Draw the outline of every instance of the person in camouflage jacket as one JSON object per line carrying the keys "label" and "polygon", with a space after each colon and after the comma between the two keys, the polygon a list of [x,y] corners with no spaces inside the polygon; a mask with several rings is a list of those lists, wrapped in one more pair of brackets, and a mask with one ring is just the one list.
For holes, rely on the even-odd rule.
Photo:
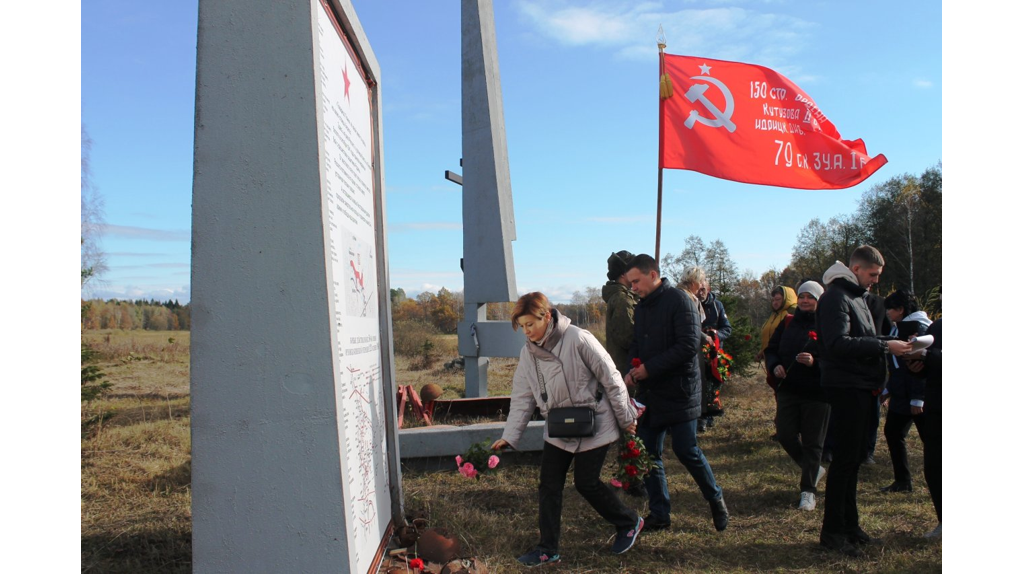
{"label": "person in camouflage jacket", "polygon": [[630,288],[625,278],[625,272],[634,254],[624,250],[612,254],[608,259],[608,282],[602,287],[602,297],[607,305],[606,316],[605,347],[623,378],[631,369],[629,352],[634,336],[634,309],[640,299]]}

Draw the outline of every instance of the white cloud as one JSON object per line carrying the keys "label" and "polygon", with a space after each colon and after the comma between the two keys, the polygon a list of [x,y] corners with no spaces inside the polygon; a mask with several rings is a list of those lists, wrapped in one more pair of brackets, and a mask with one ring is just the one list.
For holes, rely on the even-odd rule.
{"label": "white cloud", "polygon": [[[808,34],[816,24],[788,15],[732,6],[701,9],[666,11],[661,3],[641,3],[634,5],[605,2],[572,3],[524,0],[516,4],[524,19],[535,27],[540,34],[566,46],[597,46],[615,50],[618,58],[648,60],[657,54],[656,38],[659,25],[663,27],[666,35],[669,53],[705,56],[711,58],[745,61],[770,66],[781,64],[806,47],[809,41]],[[775,70],[788,76],[798,73],[796,69],[780,69]]]}
{"label": "white cloud", "polygon": [[191,235],[190,230],[169,230],[117,225],[109,224],[102,225],[102,233],[110,236],[131,239],[142,240],[165,241],[190,241]]}
{"label": "white cloud", "polygon": [[83,293],[83,298],[130,300],[143,299],[154,299],[161,302],[165,301],[176,300],[183,304],[190,301],[190,287],[186,285],[178,287],[155,285],[127,285],[123,286],[104,286],[93,289],[87,293]]}
{"label": "white cloud", "polygon": [[155,268],[160,269],[188,269],[191,267],[190,263],[148,263],[150,264],[132,265],[108,265],[111,271],[119,271],[141,269],[151,269]]}
{"label": "white cloud", "polygon": [[917,78],[919,79],[914,79],[912,83],[914,87],[926,89],[933,87],[933,82],[927,79],[923,79]]}
{"label": "white cloud", "polygon": [[582,291],[585,287],[578,285],[563,284],[554,286],[545,286],[534,289],[526,290],[519,290],[520,296],[531,291],[539,291],[545,294],[551,302],[556,304],[563,303],[569,303],[572,298],[573,293],[577,291]]}

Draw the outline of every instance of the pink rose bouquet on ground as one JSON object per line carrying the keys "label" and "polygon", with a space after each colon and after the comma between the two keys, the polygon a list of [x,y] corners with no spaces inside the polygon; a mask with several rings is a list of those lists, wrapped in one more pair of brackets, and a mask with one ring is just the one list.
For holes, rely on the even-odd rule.
{"label": "pink rose bouquet on ground", "polygon": [[468,478],[478,478],[482,474],[494,471],[500,465],[500,459],[493,451],[489,449],[490,438],[482,442],[471,445],[464,455],[457,455],[455,458],[459,473]]}

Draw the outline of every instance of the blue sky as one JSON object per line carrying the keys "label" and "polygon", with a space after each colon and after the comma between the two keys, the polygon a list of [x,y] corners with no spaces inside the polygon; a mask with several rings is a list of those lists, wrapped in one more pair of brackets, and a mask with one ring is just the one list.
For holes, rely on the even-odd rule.
{"label": "blue sky", "polygon": [[[514,1],[494,2],[517,235],[513,244],[519,291],[543,290],[555,300],[566,300],[575,290],[603,284],[607,254],[621,249],[654,253],[657,177],[657,29],[664,25],[670,53],[761,64],[784,74],[812,96],[846,139],[863,138],[871,155],[884,153],[890,162],[860,186],[840,191],[791,190],[730,182],[687,171],[665,170],[662,254],[679,251],[687,235],[723,240],[741,271],[785,267],[799,230],[812,219],[852,213],[863,191],[901,173],[918,174],[942,160],[942,21],[938,2],[684,1],[680,2]],[[102,241],[110,269],[87,296],[189,300],[189,252],[197,1],[159,3],[95,0],[81,6],[81,118],[92,139],[92,178],[105,200],[107,229]],[[386,193],[392,286],[413,293],[440,288],[461,289],[461,188],[443,179],[444,169],[460,170],[460,18],[458,2],[354,0],[354,6],[382,69]]]}

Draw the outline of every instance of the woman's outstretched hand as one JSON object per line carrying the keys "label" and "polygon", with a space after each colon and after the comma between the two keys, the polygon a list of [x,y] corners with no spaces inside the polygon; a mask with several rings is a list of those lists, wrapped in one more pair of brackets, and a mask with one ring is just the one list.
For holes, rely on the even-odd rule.
{"label": "woman's outstretched hand", "polygon": [[510,447],[510,444],[506,440],[502,439],[498,439],[490,446],[491,450],[497,450],[499,451]]}

